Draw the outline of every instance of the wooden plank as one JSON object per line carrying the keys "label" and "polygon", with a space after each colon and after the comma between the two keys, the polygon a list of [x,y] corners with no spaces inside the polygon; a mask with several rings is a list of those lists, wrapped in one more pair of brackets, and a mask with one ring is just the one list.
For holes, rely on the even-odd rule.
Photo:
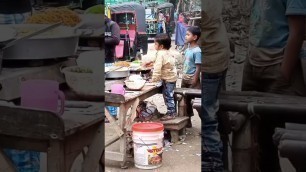
{"label": "wooden plank", "polygon": [[21,150],[29,150],[41,152],[46,152],[49,146],[48,141],[39,140],[35,139],[30,139],[18,137],[9,136],[5,135],[0,135],[0,147],[5,148]]}
{"label": "wooden plank", "polygon": [[64,122],[59,116],[54,113],[46,111],[36,110],[23,108],[15,106],[0,106],[0,134],[14,136],[23,138],[42,139],[64,139]]}
{"label": "wooden plank", "polygon": [[170,132],[171,136],[171,142],[173,143],[177,143],[179,140],[179,131],[175,130],[171,130]]}
{"label": "wooden plank", "polygon": [[[126,132],[123,137],[120,138],[120,153],[122,153],[124,155],[123,158],[121,165],[121,167],[125,167],[126,163],[125,165],[127,157],[126,152],[127,145],[126,138]],[[126,130],[123,128],[125,128],[126,122],[126,116],[127,110],[125,105],[122,105],[118,108],[120,108],[119,117],[119,121],[120,127],[122,130]]]}
{"label": "wooden plank", "polygon": [[0,148],[0,171],[7,172],[17,172],[17,170],[12,162],[4,153]]}
{"label": "wooden plank", "polygon": [[[124,96],[124,100],[122,95],[119,95],[115,96],[117,97],[116,99],[114,99],[111,97],[115,94],[107,93],[106,92],[105,103],[108,106],[117,106],[117,107],[124,103],[124,104],[129,103],[131,104],[135,102],[132,102],[137,98],[139,98],[139,102],[140,101],[144,100],[156,94],[161,93],[161,87],[151,86],[147,86],[142,90],[146,90],[144,91],[139,92],[139,94],[127,95]],[[118,96],[120,97],[122,98],[118,98],[118,97]]]}
{"label": "wooden plank", "polygon": [[176,117],[176,118],[171,120],[165,121],[159,121],[163,124],[166,125],[179,124],[189,119],[188,117]]}
{"label": "wooden plank", "polygon": [[62,118],[64,120],[65,130],[65,136],[68,136],[78,132],[79,131],[87,128],[93,125],[103,122],[105,118],[104,115],[104,104],[102,103],[98,103],[98,104],[101,108],[101,113],[99,114],[88,115],[80,114],[76,114],[72,112],[65,112]]}
{"label": "wooden plank", "polygon": [[112,144],[119,140],[121,138],[117,135],[114,136],[106,141],[105,143],[105,147],[107,147]]}
{"label": "wooden plank", "polygon": [[175,88],[174,91],[175,94],[185,95],[189,95],[199,97],[201,97],[201,91],[202,93],[201,89],[197,89],[185,88]]}
{"label": "wooden plank", "polygon": [[102,129],[102,125],[100,125],[100,127],[96,130],[95,135],[93,139],[91,145],[90,143],[89,148],[84,160],[82,170],[82,172],[86,172],[91,171],[93,172],[97,170],[99,163],[100,158],[104,149],[103,140],[104,135],[104,131]]}
{"label": "wooden plank", "polygon": [[219,98],[221,100],[229,100],[239,102],[259,102],[263,103],[286,104],[300,104],[304,105],[306,102],[306,98],[304,97],[296,96],[284,95],[268,93],[264,93],[252,91],[242,91],[244,92],[236,91],[221,91]]}
{"label": "wooden plank", "polygon": [[125,97],[122,95],[110,93],[106,92],[105,95],[105,102],[114,103],[124,103],[125,101]]}
{"label": "wooden plank", "polygon": [[183,121],[182,123],[176,124],[170,124],[164,125],[165,129],[168,130],[174,130],[178,131],[186,127],[188,123],[188,120]]}
{"label": "wooden plank", "polygon": [[59,141],[51,141],[50,143],[50,147],[47,154],[47,168],[48,172],[68,172],[67,168],[66,170],[65,167],[65,162],[64,147],[63,143]]}
{"label": "wooden plank", "polygon": [[136,117],[137,116],[137,112],[136,111],[139,104],[139,98],[137,98],[132,106],[132,107],[129,118],[127,120],[126,124],[127,124],[125,128],[128,130],[132,129],[131,128],[132,123]]}
{"label": "wooden plank", "polygon": [[123,161],[125,158],[124,159],[125,155],[124,154],[117,152],[105,151],[105,158],[109,160],[118,161]]}
{"label": "wooden plank", "polygon": [[105,114],[108,120],[109,120],[112,127],[113,129],[114,127],[115,131],[120,138],[124,133],[120,127],[119,127],[114,119],[110,114],[108,110],[108,109],[105,108]]}

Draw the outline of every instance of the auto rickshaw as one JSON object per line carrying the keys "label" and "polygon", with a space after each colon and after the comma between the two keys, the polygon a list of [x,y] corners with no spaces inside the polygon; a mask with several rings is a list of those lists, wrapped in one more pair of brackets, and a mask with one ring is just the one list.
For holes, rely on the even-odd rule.
{"label": "auto rickshaw", "polygon": [[156,5],[154,8],[148,6],[146,10],[146,17],[147,33],[149,36],[149,40],[153,40],[155,36],[158,32],[158,24],[159,16],[158,14],[160,10],[165,16],[166,20],[165,22],[166,32],[167,33],[171,36],[173,32],[175,27],[174,14],[174,5],[171,3],[166,3],[168,2]]}
{"label": "auto rickshaw", "polygon": [[124,47],[128,47],[124,49],[125,53],[124,51],[125,56],[129,56],[129,60],[134,59],[142,50],[142,54],[147,54],[148,46],[148,39],[146,31],[145,16],[145,9],[141,4],[134,2],[130,2],[126,3],[118,4],[114,5],[110,5],[108,8],[111,19],[117,23],[120,27],[121,40],[124,40],[128,45],[126,46],[126,43]]}
{"label": "auto rickshaw", "polygon": [[166,20],[166,34],[167,32],[170,36],[173,32],[174,27],[175,29],[174,13],[174,5],[171,3],[163,3],[161,4],[156,7],[157,9],[157,19],[158,17],[158,12],[161,11],[162,11],[165,16]]}

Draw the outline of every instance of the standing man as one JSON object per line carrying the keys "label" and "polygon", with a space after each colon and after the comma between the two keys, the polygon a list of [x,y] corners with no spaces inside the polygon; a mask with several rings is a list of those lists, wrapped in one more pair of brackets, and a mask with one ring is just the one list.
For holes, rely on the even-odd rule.
{"label": "standing man", "polygon": [[110,19],[105,15],[105,27],[106,25],[105,34],[105,63],[114,63],[115,61],[115,49],[118,44],[119,46],[120,40],[120,28],[118,24]]}
{"label": "standing man", "polygon": [[[256,91],[291,95],[306,96],[306,88],[304,82],[301,64],[300,62],[301,50],[305,33],[306,0],[284,0],[280,1],[270,0],[254,0],[251,7],[249,48],[248,57],[245,63],[242,87],[242,91]],[[280,171],[280,167],[277,148],[273,143],[272,137],[275,127],[283,127],[285,121],[280,121],[280,119],[275,119],[262,117],[256,125],[258,128],[258,142],[260,150],[258,150],[260,159],[259,162],[260,170],[270,172]]]}
{"label": "standing man", "polygon": [[162,11],[160,9],[159,13],[158,22],[158,33],[166,33],[165,26],[165,20],[166,20],[164,15]]}
{"label": "standing man", "polygon": [[200,115],[202,122],[202,172],[223,172],[222,151],[223,147],[218,130],[218,122],[216,114],[219,108],[218,97],[220,90],[225,78],[230,58],[230,48],[226,30],[222,18],[222,14],[223,0],[202,0],[202,19],[201,23],[202,36],[201,45],[203,54],[202,57],[202,67],[201,71],[202,83],[202,111]]}
{"label": "standing man", "polygon": [[25,22],[27,18],[31,15],[32,10],[31,1],[29,0],[0,0],[0,24],[20,24]]}

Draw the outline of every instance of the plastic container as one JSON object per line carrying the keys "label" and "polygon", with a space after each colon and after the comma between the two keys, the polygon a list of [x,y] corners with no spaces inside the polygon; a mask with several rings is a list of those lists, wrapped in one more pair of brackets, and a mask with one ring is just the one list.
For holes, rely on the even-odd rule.
{"label": "plastic container", "polygon": [[158,168],[162,166],[163,141],[164,137],[164,128],[163,124],[159,123],[147,122],[149,123],[137,123],[132,126],[133,136],[132,136],[134,144],[133,143],[134,149],[134,156],[135,166],[140,169],[154,169]]}

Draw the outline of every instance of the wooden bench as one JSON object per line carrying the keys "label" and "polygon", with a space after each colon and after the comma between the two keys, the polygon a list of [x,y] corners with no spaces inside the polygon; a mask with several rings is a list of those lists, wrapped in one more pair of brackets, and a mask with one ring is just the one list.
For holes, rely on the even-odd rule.
{"label": "wooden bench", "polygon": [[164,121],[160,121],[164,126],[165,130],[170,130],[171,138],[171,142],[175,143],[179,141],[179,136],[180,132],[181,134],[185,133],[185,128],[188,123],[188,117],[178,117],[172,120]]}
{"label": "wooden bench", "polygon": [[178,103],[178,116],[187,116],[186,107],[186,96],[188,96],[192,98],[200,98],[201,96],[201,90],[199,89],[183,88],[177,88],[174,90],[174,94]]}

